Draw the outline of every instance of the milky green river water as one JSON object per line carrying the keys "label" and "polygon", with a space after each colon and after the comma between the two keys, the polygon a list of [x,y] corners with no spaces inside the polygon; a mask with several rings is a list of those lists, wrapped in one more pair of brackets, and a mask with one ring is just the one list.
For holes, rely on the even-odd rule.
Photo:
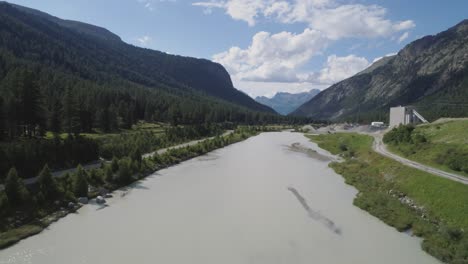
{"label": "milky green river water", "polygon": [[0,251],[0,263],[75,264],[91,263],[95,264],[110,263],[114,264],[147,263],[178,264],[239,264],[248,263],[271,264],[298,264],[357,263],[362,264],[388,263],[429,264],[438,262],[421,250],[419,239],[399,232],[351,204],[357,192],[354,188],[345,184],[342,177],[328,167],[327,162],[296,152],[290,151],[287,146],[297,142],[306,147],[319,149],[299,133],[282,132],[278,133],[265,133],[206,155],[158,172],[129,189],[116,192],[105,208],[90,204],[52,225],[42,233],[24,240],[10,248]]}

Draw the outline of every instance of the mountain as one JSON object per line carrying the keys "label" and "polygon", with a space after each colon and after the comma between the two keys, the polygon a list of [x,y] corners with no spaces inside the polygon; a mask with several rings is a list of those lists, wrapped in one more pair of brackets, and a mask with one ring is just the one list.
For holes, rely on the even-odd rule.
{"label": "mountain", "polygon": [[453,117],[468,116],[468,19],[451,28],[434,36],[427,36],[410,43],[394,56],[388,57],[378,61],[367,69],[326,89],[315,97],[298,108],[292,115],[307,116],[316,119],[341,120],[371,120],[383,119],[387,116],[390,107],[400,105],[414,105],[422,115],[431,120],[445,116]]}
{"label": "mountain", "polygon": [[271,107],[279,113],[285,115],[289,114],[291,112],[304,103],[311,99],[321,91],[317,89],[313,89],[308,92],[298,93],[294,94],[283,92],[276,93],[272,98],[270,98],[263,96],[256,97],[255,100],[260,103]]}
{"label": "mountain", "polygon": [[66,75],[71,78],[78,78],[82,80],[101,85],[111,80],[121,84],[128,83],[132,86],[145,87],[169,94],[176,97],[182,97],[188,100],[197,101],[214,100],[218,103],[244,107],[248,110],[275,113],[272,109],[257,102],[242,92],[234,88],[229,75],[223,66],[208,60],[172,55],[157,51],[136,47],[123,42],[119,37],[106,29],[81,22],[60,19],[40,11],[0,1],[0,41],[1,53],[3,62],[1,66],[0,77],[5,77],[14,67],[19,68],[20,63],[30,68],[35,67],[41,70]]}

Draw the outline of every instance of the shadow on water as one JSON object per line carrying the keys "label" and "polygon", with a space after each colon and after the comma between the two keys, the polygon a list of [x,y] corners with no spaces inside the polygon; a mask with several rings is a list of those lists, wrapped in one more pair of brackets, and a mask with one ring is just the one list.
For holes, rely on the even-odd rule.
{"label": "shadow on water", "polygon": [[286,188],[295,196],[302,206],[307,212],[310,218],[321,223],[336,234],[341,235],[342,233],[341,229],[340,228],[336,226],[334,222],[328,218],[324,216],[319,212],[312,210],[303,196],[302,197],[298,191],[295,188],[291,187]]}

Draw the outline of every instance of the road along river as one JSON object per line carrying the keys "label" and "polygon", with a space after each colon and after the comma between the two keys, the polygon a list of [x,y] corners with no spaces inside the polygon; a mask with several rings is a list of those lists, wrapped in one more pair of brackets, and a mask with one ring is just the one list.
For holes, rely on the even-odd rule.
{"label": "road along river", "polygon": [[[282,132],[263,134],[158,172],[129,188],[116,192],[106,207],[91,204],[51,225],[48,229],[9,248],[0,251],[0,263],[68,264],[101,263],[125,264],[132,263],[199,264],[232,264],[255,263],[263,264],[340,263],[402,263],[439,263],[420,249],[420,240],[399,232],[351,204],[357,192],[354,188],[345,184],[342,177],[327,167],[326,153],[299,133]],[[305,148],[312,148],[318,152],[297,151]]]}

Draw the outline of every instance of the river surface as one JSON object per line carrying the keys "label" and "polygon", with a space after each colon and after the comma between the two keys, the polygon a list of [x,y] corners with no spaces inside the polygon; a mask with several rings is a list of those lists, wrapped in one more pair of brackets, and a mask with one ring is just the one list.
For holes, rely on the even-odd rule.
{"label": "river surface", "polygon": [[121,264],[138,263],[193,264],[242,264],[246,263],[273,264],[381,263],[397,263],[439,263],[420,249],[420,239],[399,232],[351,204],[357,192],[354,188],[345,184],[342,177],[329,168],[326,161],[287,148],[294,143],[326,153],[299,133],[280,132],[263,134],[158,172],[129,188],[115,192],[107,207],[90,204],[51,225],[47,230],[0,252],[0,263],[68,264],[101,263]]}

